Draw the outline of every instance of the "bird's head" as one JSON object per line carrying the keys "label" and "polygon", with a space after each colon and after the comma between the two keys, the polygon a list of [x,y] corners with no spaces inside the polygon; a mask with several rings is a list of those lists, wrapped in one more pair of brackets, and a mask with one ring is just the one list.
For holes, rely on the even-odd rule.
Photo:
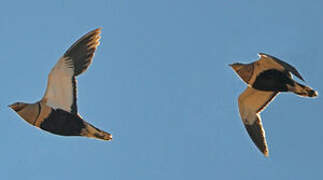
{"label": "bird's head", "polygon": [[238,75],[242,80],[248,84],[250,79],[251,79],[254,69],[254,67],[252,63],[250,64],[234,63],[232,64],[228,65],[232,67],[232,68]]}
{"label": "bird's head", "polygon": [[229,64],[229,66],[233,68],[236,72],[238,71],[245,66],[245,64],[239,63],[232,63],[234,64]]}
{"label": "bird's head", "polygon": [[21,111],[23,109],[27,106],[27,104],[22,102],[17,102],[15,103],[14,103],[8,106],[10,107],[10,108],[17,112]]}
{"label": "bird's head", "polygon": [[8,106],[15,111],[18,115],[26,121],[31,124],[33,124],[36,119],[39,115],[40,111],[39,107],[37,103],[31,104],[21,102],[17,102]]}

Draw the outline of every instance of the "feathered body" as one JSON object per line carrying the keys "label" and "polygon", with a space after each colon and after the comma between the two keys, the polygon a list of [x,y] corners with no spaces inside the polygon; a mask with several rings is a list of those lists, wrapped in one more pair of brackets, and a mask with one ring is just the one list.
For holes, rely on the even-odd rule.
{"label": "feathered body", "polygon": [[281,92],[292,92],[300,96],[309,97],[315,97],[319,94],[311,88],[297,82],[292,78],[292,74],[304,81],[304,80],[298,71],[294,67],[275,57],[263,53],[259,53],[260,59],[254,62],[249,64],[235,63],[230,65],[238,75],[248,86],[246,90],[239,96],[238,101],[240,115],[243,122],[250,137],[262,153],[266,156],[268,156],[268,148],[265,136],[265,132],[262,125],[260,114],[261,111],[265,109],[268,104]]}
{"label": "feathered body", "polygon": [[59,60],[49,74],[47,88],[44,97],[38,102],[32,104],[17,102],[9,106],[14,110],[26,121],[30,124],[37,127],[54,134],[65,136],[82,136],[95,138],[105,140],[112,140],[112,135],[97,128],[83,120],[83,118],[78,114],[77,105],[77,82],[75,77],[84,72],[85,72],[91,63],[96,49],[99,44],[100,34],[100,29],[96,29],[86,34],[71,46]]}

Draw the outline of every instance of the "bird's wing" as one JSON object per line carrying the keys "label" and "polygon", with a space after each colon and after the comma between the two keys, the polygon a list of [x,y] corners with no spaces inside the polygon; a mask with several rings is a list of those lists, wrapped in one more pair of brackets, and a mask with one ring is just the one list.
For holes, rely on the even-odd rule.
{"label": "bird's wing", "polygon": [[[293,73],[294,75],[303,81],[304,81],[303,77],[300,74],[296,69],[296,68],[285,62],[273,56],[267,54],[261,53],[259,53],[260,58],[261,58],[259,62],[261,62],[265,64],[270,63],[270,65],[274,67],[275,68],[280,69],[282,68],[289,72]],[[268,61],[269,60],[271,61]],[[278,67],[279,66],[281,67]]]}
{"label": "bird's wing", "polygon": [[239,108],[240,115],[247,131],[249,135],[253,141],[262,153],[266,156],[268,156],[268,149],[265,136],[265,132],[263,128],[261,120],[260,113],[273,99],[278,93],[279,92],[263,91],[257,90],[253,88],[249,87],[247,87],[247,89],[240,95],[238,100]]}
{"label": "bird's wing", "polygon": [[93,56],[96,49],[99,44],[101,29],[99,28],[88,33],[81,38],[72,45],[59,60],[53,68],[48,76],[48,82],[46,91],[43,99],[46,103],[48,105],[55,109],[59,108],[72,113],[77,114],[77,89],[75,76],[80,74],[87,70],[92,61]]}

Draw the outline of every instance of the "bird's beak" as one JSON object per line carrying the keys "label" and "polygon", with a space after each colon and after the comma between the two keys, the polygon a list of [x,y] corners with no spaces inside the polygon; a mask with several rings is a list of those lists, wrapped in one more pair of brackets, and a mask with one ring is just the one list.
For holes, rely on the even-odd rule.
{"label": "bird's beak", "polygon": [[8,107],[15,111],[17,111],[17,106],[16,106],[13,104],[9,105],[8,106]]}
{"label": "bird's beak", "polygon": [[232,64],[228,64],[228,66],[232,67],[234,65]]}
{"label": "bird's beak", "polygon": [[15,111],[16,111],[13,105],[8,105],[9,108]]}

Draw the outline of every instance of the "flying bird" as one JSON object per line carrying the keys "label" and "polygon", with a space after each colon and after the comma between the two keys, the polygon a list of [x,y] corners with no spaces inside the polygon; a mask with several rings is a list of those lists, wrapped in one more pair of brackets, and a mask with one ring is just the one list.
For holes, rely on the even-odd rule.
{"label": "flying bird", "polygon": [[300,96],[307,97],[314,97],[318,96],[318,93],[310,87],[304,85],[297,82],[293,79],[292,74],[293,74],[304,82],[304,80],[298,71],[294,67],[279,59],[270,55],[262,53],[259,53],[260,59],[249,64],[235,63],[229,64],[238,75],[248,86],[244,92],[239,96],[238,101],[240,116],[251,139],[262,153],[266,156],[268,156],[268,148],[266,140],[265,133],[260,116],[260,112],[265,109],[268,104],[281,92],[292,92]]}
{"label": "flying bird", "polygon": [[48,132],[58,135],[67,136],[82,136],[104,140],[112,140],[112,135],[97,128],[87,122],[79,115],[77,107],[77,84],[76,77],[87,70],[92,61],[96,49],[99,44],[101,29],[100,27],[86,34],[73,44],[58,61],[49,74],[47,88],[44,96],[39,102],[31,103],[17,102],[8,106],[11,108],[22,118],[30,124]]}

